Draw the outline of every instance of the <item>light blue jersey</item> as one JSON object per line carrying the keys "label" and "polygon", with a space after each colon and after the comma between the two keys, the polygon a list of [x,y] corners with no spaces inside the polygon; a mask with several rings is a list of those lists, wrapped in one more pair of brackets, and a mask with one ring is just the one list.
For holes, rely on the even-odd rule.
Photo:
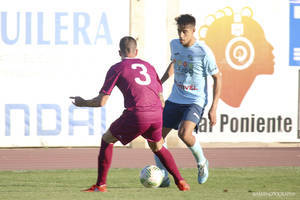
{"label": "light blue jersey", "polygon": [[207,103],[207,76],[216,74],[219,71],[215,61],[215,58],[212,52],[206,44],[197,40],[191,47],[185,47],[180,43],[179,39],[175,39],[170,42],[171,52],[171,59],[174,63],[174,83],[171,94],[168,99],[169,101],[180,104],[196,104],[204,108]]}

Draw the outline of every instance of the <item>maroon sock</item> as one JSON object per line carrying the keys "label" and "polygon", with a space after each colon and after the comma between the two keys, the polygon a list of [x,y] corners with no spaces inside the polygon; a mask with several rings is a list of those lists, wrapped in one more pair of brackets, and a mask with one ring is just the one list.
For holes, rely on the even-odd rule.
{"label": "maroon sock", "polygon": [[99,186],[105,184],[106,184],[106,180],[107,176],[112,160],[113,148],[113,144],[106,143],[102,138],[100,150],[98,158],[98,176],[97,183],[95,183]]}
{"label": "maroon sock", "polygon": [[168,171],[173,177],[176,184],[181,180],[183,180],[175,162],[175,161],[172,155],[169,151],[168,149],[167,149],[163,146],[158,152],[154,152],[157,157],[159,158],[162,163],[166,168]]}

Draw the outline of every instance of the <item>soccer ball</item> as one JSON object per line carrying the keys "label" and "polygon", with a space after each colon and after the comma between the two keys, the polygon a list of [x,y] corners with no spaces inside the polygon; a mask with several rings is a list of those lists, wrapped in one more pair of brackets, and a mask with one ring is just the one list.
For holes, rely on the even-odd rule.
{"label": "soccer ball", "polygon": [[162,170],[156,166],[154,165],[149,165],[145,167],[144,167],[141,172],[140,175],[140,181],[144,187],[149,188],[155,188],[159,187],[163,180],[164,175]]}

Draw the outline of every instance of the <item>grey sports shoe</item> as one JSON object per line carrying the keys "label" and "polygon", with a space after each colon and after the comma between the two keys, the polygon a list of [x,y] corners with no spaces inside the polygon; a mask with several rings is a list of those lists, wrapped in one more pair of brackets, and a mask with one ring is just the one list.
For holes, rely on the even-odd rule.
{"label": "grey sports shoe", "polygon": [[201,164],[197,165],[198,169],[198,183],[201,184],[205,183],[207,181],[209,174],[209,169],[208,171],[209,163],[207,159],[204,164],[200,165]]}
{"label": "grey sports shoe", "polygon": [[168,176],[166,178],[165,176],[160,186],[158,187],[169,187],[170,185],[170,180]]}

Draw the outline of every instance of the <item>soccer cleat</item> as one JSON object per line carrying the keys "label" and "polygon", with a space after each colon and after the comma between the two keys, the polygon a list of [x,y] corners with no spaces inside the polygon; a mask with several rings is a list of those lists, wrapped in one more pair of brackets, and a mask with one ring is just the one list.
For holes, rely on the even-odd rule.
{"label": "soccer cleat", "polygon": [[82,191],[85,192],[107,192],[107,188],[106,185],[100,185],[102,186],[94,185],[92,186],[88,189]]}
{"label": "soccer cleat", "polygon": [[166,178],[165,176],[162,182],[159,187],[165,188],[163,187],[169,187],[170,185],[170,180],[168,176]]}
{"label": "soccer cleat", "polygon": [[203,165],[198,164],[200,165],[196,166],[198,167],[198,183],[201,184],[205,183],[207,181],[209,174],[208,166],[209,166],[208,160],[207,159]]}
{"label": "soccer cleat", "polygon": [[190,189],[190,187],[188,183],[184,180],[180,180],[177,184],[178,189],[181,191],[189,191]]}

